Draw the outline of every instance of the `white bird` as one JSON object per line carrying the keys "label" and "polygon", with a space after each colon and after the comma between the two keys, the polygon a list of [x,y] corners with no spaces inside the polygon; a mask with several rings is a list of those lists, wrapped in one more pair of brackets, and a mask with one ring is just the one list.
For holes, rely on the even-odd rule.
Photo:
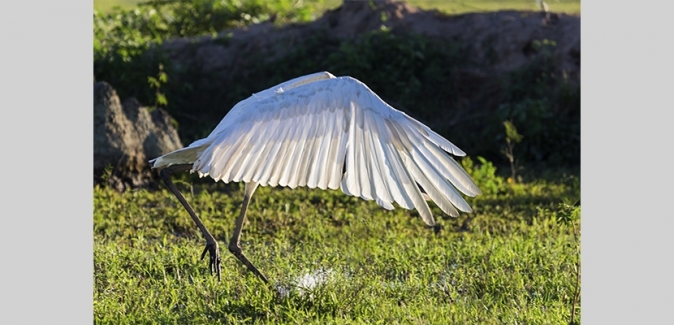
{"label": "white bird", "polygon": [[471,213],[471,208],[458,191],[472,197],[482,192],[466,172],[448,153],[457,156],[466,155],[459,148],[418,121],[387,104],[363,83],[351,77],[336,77],[328,72],[319,72],[290,80],[255,94],[235,105],[208,137],[196,141],[186,147],[151,160],[152,168],[159,168],[162,179],[187,210],[207,240],[201,259],[208,251],[210,256],[209,269],[220,277],[220,257],[218,244],[171,181],[170,174],[181,171],[197,172],[200,177],[211,176],[215,181],[232,182],[245,182],[245,192],[241,212],[228,248],[236,257],[265,282],[269,282],[244,255],[239,245],[241,231],[249,201],[257,186],[278,186],[340,189],[346,194],[373,201],[388,210],[394,209],[393,202],[406,209],[416,209],[426,224],[434,226],[435,222],[426,200],[431,199],[448,215],[458,217],[458,210]]}

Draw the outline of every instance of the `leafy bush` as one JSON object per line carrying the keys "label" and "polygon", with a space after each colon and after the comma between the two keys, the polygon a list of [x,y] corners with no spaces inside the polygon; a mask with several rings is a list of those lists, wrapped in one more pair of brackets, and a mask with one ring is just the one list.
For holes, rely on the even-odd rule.
{"label": "leafy bush", "polygon": [[159,76],[161,67],[167,67],[170,74],[172,65],[165,53],[158,49],[156,45],[160,44],[171,35],[167,31],[168,27],[162,17],[154,8],[139,7],[134,10],[119,10],[103,16],[94,11],[94,75],[97,80],[105,80],[112,84],[116,89],[121,98],[135,97],[145,104],[157,102],[156,93],[147,77]]}
{"label": "leafy bush", "polygon": [[494,195],[504,191],[504,185],[505,183],[502,177],[496,175],[496,167],[491,162],[487,161],[484,157],[478,156],[477,159],[480,163],[480,165],[476,165],[470,157],[466,157],[461,160],[462,166],[475,182],[482,192],[483,195]]}
{"label": "leafy bush", "polygon": [[275,1],[251,0],[151,0],[132,10],[117,9],[108,14],[100,14],[94,10],[94,74],[97,79],[107,81],[114,85],[122,98],[134,96],[144,103],[165,102],[166,98],[161,99],[157,97],[157,92],[148,81],[148,77],[153,77],[165,73],[169,75],[181,72],[168,61],[166,54],[157,46],[167,39],[203,35],[213,35],[224,29],[243,26],[272,19],[279,23],[308,21],[315,18],[314,5],[323,3],[323,0],[279,0]]}

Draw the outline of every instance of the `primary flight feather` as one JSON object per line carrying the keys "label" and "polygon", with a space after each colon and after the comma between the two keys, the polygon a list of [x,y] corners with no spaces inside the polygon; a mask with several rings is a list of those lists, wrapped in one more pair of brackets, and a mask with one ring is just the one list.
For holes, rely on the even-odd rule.
{"label": "primary flight feather", "polygon": [[[183,164],[192,172],[226,182],[245,182],[250,196],[257,185],[341,189],[345,194],[373,200],[386,209],[393,210],[393,202],[407,209],[416,209],[426,224],[434,226],[435,222],[426,200],[433,200],[446,214],[456,217],[459,211],[471,212],[471,208],[459,192],[469,196],[480,194],[480,190],[466,172],[448,153],[457,156],[466,155],[459,148],[421,123],[387,104],[363,83],[352,77],[336,77],[326,71],[293,79],[257,93],[235,105],[208,137],[195,141],[187,147],[167,154],[152,160],[154,169]],[[245,205],[240,220],[245,215]],[[255,269],[256,274],[267,280]]]}

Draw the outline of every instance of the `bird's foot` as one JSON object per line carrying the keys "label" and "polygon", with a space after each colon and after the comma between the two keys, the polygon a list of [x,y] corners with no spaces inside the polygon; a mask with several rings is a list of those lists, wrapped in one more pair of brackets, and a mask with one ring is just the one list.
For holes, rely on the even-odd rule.
{"label": "bird's foot", "polygon": [[219,247],[216,240],[207,243],[204,250],[201,255],[201,259],[202,261],[208,251],[209,255],[209,266],[210,272],[212,275],[215,270],[219,282],[221,278],[221,257],[219,251]]}
{"label": "bird's foot", "polygon": [[230,243],[229,247],[229,251],[238,259],[252,272],[260,278],[265,283],[269,284],[269,280],[253,265],[243,253],[240,247],[235,243]]}

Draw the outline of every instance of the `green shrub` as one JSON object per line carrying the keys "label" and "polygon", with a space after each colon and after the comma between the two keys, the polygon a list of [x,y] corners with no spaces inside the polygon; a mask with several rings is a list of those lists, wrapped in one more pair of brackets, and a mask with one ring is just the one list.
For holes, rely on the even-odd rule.
{"label": "green shrub", "polygon": [[323,0],[310,0],[306,1],[290,0],[265,1],[260,0],[151,0],[132,10],[117,9],[105,15],[94,11],[94,74],[97,80],[105,80],[112,84],[122,98],[134,96],[144,103],[164,103],[172,97],[170,93],[164,98],[158,98],[156,89],[148,78],[165,73],[170,76],[184,71],[171,64],[166,55],[158,46],[167,39],[203,35],[212,35],[227,28],[243,26],[268,20],[273,17],[279,23],[307,21],[315,18],[314,5],[323,3]]}
{"label": "green shrub", "polygon": [[483,195],[494,195],[504,191],[504,185],[505,183],[502,177],[496,175],[496,167],[491,162],[487,161],[484,157],[478,156],[477,159],[480,163],[480,165],[476,165],[470,157],[466,157],[461,160],[461,163],[463,167],[475,182],[482,192]]}

